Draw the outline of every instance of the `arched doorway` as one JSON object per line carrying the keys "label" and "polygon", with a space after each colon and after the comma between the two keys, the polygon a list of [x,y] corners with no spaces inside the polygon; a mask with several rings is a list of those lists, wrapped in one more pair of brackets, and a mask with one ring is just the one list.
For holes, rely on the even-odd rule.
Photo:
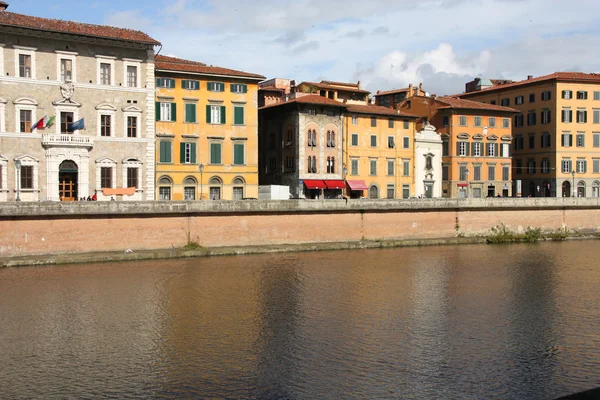
{"label": "arched doorway", "polygon": [[551,195],[550,187],[550,183],[548,181],[544,181],[543,184],[543,197],[550,197]]}
{"label": "arched doorway", "polygon": [[369,198],[372,199],[378,199],[379,197],[379,193],[378,188],[376,185],[372,185],[369,189]]}
{"label": "arched doorway", "polygon": [[78,199],[78,189],[77,185],[78,179],[78,166],[74,161],[70,160],[64,160],[59,166],[59,195],[61,201],[74,201]]}
{"label": "arched doorway", "polygon": [[562,197],[571,197],[571,185],[569,181],[564,181],[562,185]]}
{"label": "arched doorway", "polygon": [[536,197],[537,193],[536,192],[536,187],[534,182],[532,180],[529,184],[529,194],[528,192],[529,197]]}
{"label": "arched doorway", "polygon": [[210,199],[213,200],[220,200],[221,198],[221,194],[222,182],[220,178],[218,177],[214,177],[209,180],[210,192]]}

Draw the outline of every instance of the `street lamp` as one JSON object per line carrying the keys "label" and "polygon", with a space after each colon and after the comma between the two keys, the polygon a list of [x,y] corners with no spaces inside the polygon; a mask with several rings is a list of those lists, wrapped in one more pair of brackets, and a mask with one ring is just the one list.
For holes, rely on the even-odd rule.
{"label": "street lamp", "polygon": [[575,174],[576,172],[574,168],[572,171],[572,183],[573,197],[577,197],[576,195],[575,178]]}
{"label": "street lamp", "polygon": [[15,162],[16,170],[16,177],[17,177],[16,181],[17,186],[16,187],[16,200],[17,202],[21,201],[20,196],[20,184],[21,166],[21,162],[20,160],[16,160]]}
{"label": "street lamp", "polygon": [[467,183],[466,190],[466,198],[470,197],[469,196],[469,171],[467,167],[466,172],[466,185]]}
{"label": "street lamp", "polygon": [[343,194],[345,194],[346,190],[346,178],[348,171],[347,167],[344,165],[342,170],[343,176],[344,187]]}
{"label": "street lamp", "polygon": [[200,200],[204,199],[203,198],[203,179],[204,165],[202,163],[199,165],[199,169],[201,177],[201,185]]}

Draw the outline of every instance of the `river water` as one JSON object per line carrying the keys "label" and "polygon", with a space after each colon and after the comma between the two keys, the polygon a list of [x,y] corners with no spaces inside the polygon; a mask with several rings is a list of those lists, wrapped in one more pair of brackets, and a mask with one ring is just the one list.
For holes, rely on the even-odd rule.
{"label": "river water", "polygon": [[103,398],[316,399],[485,399],[548,399],[600,386],[600,245],[596,240],[532,245],[434,247],[267,255],[0,270],[0,397],[4,399]]}

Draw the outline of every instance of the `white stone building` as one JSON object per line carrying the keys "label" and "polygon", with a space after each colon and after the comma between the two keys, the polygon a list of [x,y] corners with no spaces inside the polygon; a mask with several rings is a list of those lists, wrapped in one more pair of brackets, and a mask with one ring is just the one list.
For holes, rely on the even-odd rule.
{"label": "white stone building", "polygon": [[419,197],[430,198],[442,197],[442,166],[443,144],[441,137],[437,132],[433,125],[428,124],[423,127],[423,129],[415,134],[415,195]]}
{"label": "white stone building", "polygon": [[[0,201],[46,201],[72,200],[97,194],[98,200],[154,200],[154,156],[155,148],[154,101],[154,47],[161,44],[140,31],[41,18],[8,12],[8,4],[0,0]],[[77,129],[79,124],[72,124],[82,120],[86,129]],[[33,128],[39,120],[43,127]],[[48,125],[54,116],[54,125]]]}

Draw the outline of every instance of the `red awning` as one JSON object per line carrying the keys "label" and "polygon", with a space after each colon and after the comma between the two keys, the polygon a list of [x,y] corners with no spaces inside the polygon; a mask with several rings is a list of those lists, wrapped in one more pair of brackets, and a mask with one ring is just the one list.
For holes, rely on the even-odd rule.
{"label": "red awning", "polygon": [[364,180],[346,180],[346,182],[352,191],[353,190],[359,191],[368,190],[368,188]]}
{"label": "red awning", "polygon": [[327,187],[327,189],[344,189],[345,187],[344,181],[342,180],[326,180],[324,181]]}
{"label": "red awning", "polygon": [[325,183],[321,180],[304,180],[303,182],[307,189],[325,189],[326,187]]}
{"label": "red awning", "polygon": [[468,187],[468,183],[458,183],[457,186],[460,187]]}

